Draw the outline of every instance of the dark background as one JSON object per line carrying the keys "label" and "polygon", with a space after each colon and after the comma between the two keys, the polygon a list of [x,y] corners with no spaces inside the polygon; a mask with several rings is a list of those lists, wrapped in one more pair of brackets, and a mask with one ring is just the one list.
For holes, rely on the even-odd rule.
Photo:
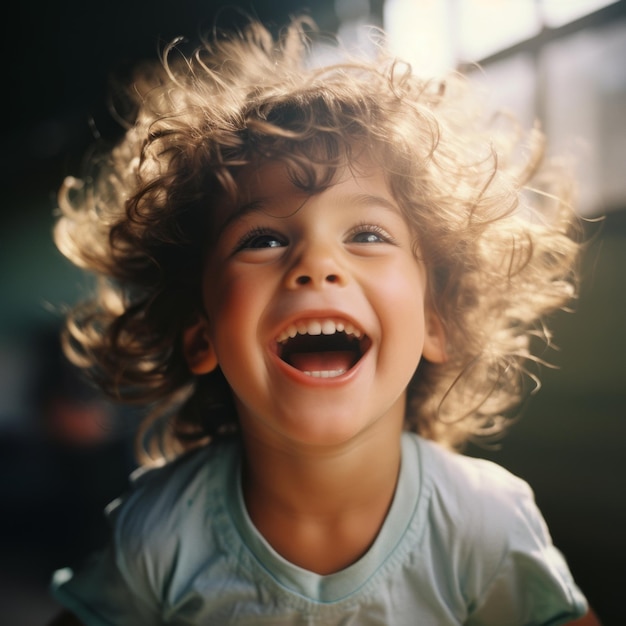
{"label": "dark background", "polygon": [[[72,303],[86,286],[79,273],[56,253],[51,238],[56,191],[64,176],[79,173],[82,157],[96,136],[113,137],[119,132],[106,110],[108,79],[142,58],[155,58],[162,44],[181,34],[192,39],[212,25],[219,9],[222,23],[237,22],[236,5],[265,21],[279,25],[303,7],[323,29],[335,31],[340,23],[332,0],[244,2],[113,0],[106,2],[55,0],[15,4],[3,23],[3,109],[0,160],[0,482],[0,623],[15,626],[44,623],[56,610],[46,591],[52,569],[67,565],[101,543],[106,533],[101,509],[125,488],[128,473],[133,469],[132,435],[139,415],[110,405],[79,382],[61,360],[56,339],[64,303]],[[468,452],[493,459],[530,481],[557,544],[565,554],[578,582],[607,626],[625,624],[622,596],[626,587],[626,367],[626,204],[617,198],[596,211],[607,216],[602,225],[588,227],[593,237],[584,261],[581,296],[574,313],[554,317],[556,350],[546,356],[559,368],[542,370],[543,389],[526,407],[523,418],[497,450],[472,449]],[[624,1],[577,25],[579,32],[626,21]],[[372,22],[381,17],[382,1],[369,3]]]}

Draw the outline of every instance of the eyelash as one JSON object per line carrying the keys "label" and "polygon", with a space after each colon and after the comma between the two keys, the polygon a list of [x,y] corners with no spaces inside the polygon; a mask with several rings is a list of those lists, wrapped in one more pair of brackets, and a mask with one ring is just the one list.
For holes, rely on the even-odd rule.
{"label": "eyelash", "polygon": [[275,231],[269,228],[261,227],[257,227],[247,232],[236,242],[235,251],[239,251],[248,247],[249,245],[255,238],[265,236],[271,236],[277,238],[275,240],[284,241],[284,237],[279,236]]}
{"label": "eyelash", "polygon": [[[391,235],[381,227],[377,225],[368,223],[359,223],[348,231],[347,241],[358,235],[364,233],[370,233],[378,236],[385,243],[395,244],[395,241]],[[284,242],[284,237],[280,236],[272,229],[264,227],[257,227],[247,232],[236,242],[235,251],[246,249],[253,240],[258,237],[268,236],[275,237],[276,240]]]}
{"label": "eyelash", "polygon": [[395,244],[395,240],[388,232],[378,225],[367,223],[359,223],[349,231],[348,236],[350,238],[362,233],[369,233],[377,235],[383,242],[388,243]]}

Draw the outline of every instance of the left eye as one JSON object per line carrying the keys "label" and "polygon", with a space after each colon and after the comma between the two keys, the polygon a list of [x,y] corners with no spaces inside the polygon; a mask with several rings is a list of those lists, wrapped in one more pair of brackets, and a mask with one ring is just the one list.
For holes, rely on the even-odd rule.
{"label": "left eye", "polygon": [[373,225],[362,225],[353,229],[349,240],[354,243],[363,244],[392,243],[392,237],[380,227]]}
{"label": "left eye", "polygon": [[357,234],[352,238],[355,243],[378,243],[386,241],[383,237],[376,233],[372,232],[366,232],[361,232]]}

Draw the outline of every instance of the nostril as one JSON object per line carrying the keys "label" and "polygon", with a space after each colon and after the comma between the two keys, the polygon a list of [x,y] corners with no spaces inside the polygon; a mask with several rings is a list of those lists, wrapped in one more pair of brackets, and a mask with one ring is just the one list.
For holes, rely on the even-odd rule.
{"label": "nostril", "polygon": [[312,279],[308,276],[306,275],[302,275],[297,277],[296,281],[298,285],[304,285],[308,284],[311,280]]}
{"label": "nostril", "polygon": [[326,277],[326,281],[330,283],[334,283],[338,281],[338,279],[337,275],[333,274],[331,274]]}

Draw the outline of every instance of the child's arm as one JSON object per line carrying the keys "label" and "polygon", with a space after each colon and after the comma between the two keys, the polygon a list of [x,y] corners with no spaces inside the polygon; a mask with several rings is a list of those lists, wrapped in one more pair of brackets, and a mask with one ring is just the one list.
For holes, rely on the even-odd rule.
{"label": "child's arm", "polygon": [[63,611],[57,615],[49,622],[47,626],[84,626],[84,624],[73,614],[67,611]]}

